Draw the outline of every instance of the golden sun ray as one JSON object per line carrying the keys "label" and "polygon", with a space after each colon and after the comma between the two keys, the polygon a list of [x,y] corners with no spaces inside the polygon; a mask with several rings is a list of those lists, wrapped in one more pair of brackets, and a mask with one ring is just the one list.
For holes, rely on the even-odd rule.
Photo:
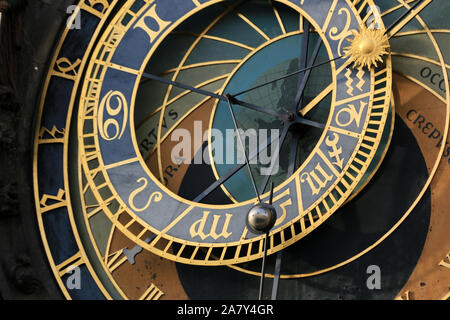
{"label": "golden sun ray", "polygon": [[367,28],[366,26],[360,26],[360,33],[354,32],[354,38],[350,42],[350,46],[346,48],[346,56],[350,56],[350,61],[354,63],[354,68],[362,68],[366,66],[367,68],[376,67],[378,63],[383,61],[383,56],[388,54],[390,46],[389,45],[388,36],[384,34],[384,30]]}

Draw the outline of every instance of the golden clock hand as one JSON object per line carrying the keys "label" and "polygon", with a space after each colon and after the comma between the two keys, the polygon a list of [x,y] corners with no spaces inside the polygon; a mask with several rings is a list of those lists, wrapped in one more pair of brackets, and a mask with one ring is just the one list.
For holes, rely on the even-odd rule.
{"label": "golden clock hand", "polygon": [[245,147],[241,135],[239,131],[239,127],[233,110],[232,103],[230,99],[230,97],[227,93],[226,97],[229,108],[233,121],[235,129],[237,133],[238,139],[240,143],[242,149],[243,155],[244,153],[246,163],[251,179],[254,190],[257,197],[260,203],[262,202],[261,199],[258,189],[257,189],[255,180],[250,164]]}
{"label": "golden clock hand", "polygon": [[[389,34],[389,38],[393,36],[427,6],[433,0],[417,0],[417,2],[406,12],[398,19],[386,30],[386,34],[390,33]],[[311,65],[306,68],[301,69],[284,76],[269,81],[259,85],[237,93],[231,96],[234,98],[236,97],[257,89],[293,76],[313,69],[324,65],[333,61],[349,56],[345,54],[329,60],[315,65]],[[402,20],[410,13],[420,5],[418,4],[423,4],[416,10],[418,11],[414,13],[404,21]]]}
{"label": "golden clock hand", "polygon": [[[412,19],[427,5],[432,1],[428,0],[426,1],[417,13],[407,19],[403,21],[403,19],[423,2],[423,0],[419,0],[409,9],[390,26],[386,29],[385,33],[388,34],[395,28],[396,31],[388,36],[391,37],[400,30]],[[306,106],[299,110],[300,115],[304,116],[317,106],[319,102],[323,100],[333,89],[333,84],[331,84],[326,88],[317,96]]]}
{"label": "golden clock hand", "polygon": [[[245,164],[238,164],[232,168],[225,174],[221,176],[218,180],[213,183],[199,195],[192,202],[200,202],[219,187],[226,182],[235,174],[245,166]],[[288,122],[284,125],[282,133],[274,137],[264,145],[259,147],[258,149],[253,151],[249,156],[249,160],[251,160],[257,156],[266,149],[273,143],[277,140],[279,140],[282,136],[286,135],[292,123]]]}
{"label": "golden clock hand", "polygon": [[334,88],[334,84],[332,83],[326,88],[309,103],[299,111],[299,113],[301,116],[305,116],[306,115],[320,103],[333,89]]}
{"label": "golden clock hand", "polygon": [[264,244],[263,251],[264,249],[264,254],[262,262],[262,268],[261,273],[260,284],[259,295],[258,300],[263,300],[264,281],[265,277],[265,269],[267,254],[267,245],[269,233],[268,231],[265,235],[264,240]]}
{"label": "golden clock hand", "polygon": [[[417,0],[417,2],[415,3],[390,26],[387,28],[385,34],[390,38],[394,36],[397,33],[416,16],[427,6],[434,0]],[[416,13],[412,11],[416,9]],[[409,15],[410,15],[406,20],[405,18]]]}

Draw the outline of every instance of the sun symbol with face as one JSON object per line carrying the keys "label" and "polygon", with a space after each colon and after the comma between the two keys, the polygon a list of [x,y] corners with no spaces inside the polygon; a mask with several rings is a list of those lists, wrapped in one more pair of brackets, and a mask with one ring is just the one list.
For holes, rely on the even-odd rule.
{"label": "sun symbol with face", "polygon": [[360,33],[354,32],[354,38],[350,42],[350,46],[345,48],[346,52],[346,56],[350,56],[350,61],[353,62],[355,68],[362,68],[366,66],[367,68],[376,67],[378,63],[383,61],[383,56],[388,54],[389,46],[388,36],[380,29],[370,29],[364,26],[360,26]]}

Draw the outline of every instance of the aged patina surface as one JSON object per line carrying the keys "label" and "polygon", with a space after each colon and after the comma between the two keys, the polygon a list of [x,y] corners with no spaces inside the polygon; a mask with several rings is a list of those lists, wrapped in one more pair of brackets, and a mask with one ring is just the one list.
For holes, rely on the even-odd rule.
{"label": "aged patina surface", "polygon": [[36,104],[42,83],[42,79],[53,44],[60,31],[60,26],[67,17],[66,9],[71,1],[8,0],[0,2],[0,7],[2,14],[0,36],[0,188],[0,268],[0,294],[3,299],[58,299],[62,297],[48,268],[48,264],[44,258],[43,248],[39,239],[39,232],[35,222],[35,211],[33,203],[31,166],[33,129],[35,120]]}

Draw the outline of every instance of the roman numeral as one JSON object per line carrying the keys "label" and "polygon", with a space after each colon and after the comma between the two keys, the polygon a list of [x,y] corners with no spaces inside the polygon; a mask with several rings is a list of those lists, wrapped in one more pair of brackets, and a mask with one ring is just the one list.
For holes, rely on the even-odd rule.
{"label": "roman numeral", "polygon": [[67,260],[56,266],[56,270],[57,270],[60,277],[62,277],[68,273],[72,268],[77,267],[85,263],[82,258],[81,253],[82,252],[78,252]]}
{"label": "roman numeral", "polygon": [[122,249],[108,255],[104,258],[104,260],[108,269],[110,273],[112,273],[119,267],[129,259],[124,255],[124,249]]}
{"label": "roman numeral", "polygon": [[65,191],[61,189],[60,188],[56,196],[52,195],[44,194],[41,199],[40,202],[41,214],[45,213],[46,212],[55,210],[62,207],[66,206],[67,204],[65,197]]}
{"label": "roman numeral", "polygon": [[41,144],[60,143],[64,143],[65,133],[65,129],[57,129],[55,125],[51,130],[43,126],[40,130],[39,132],[38,143]]}
{"label": "roman numeral", "polygon": [[85,151],[84,156],[86,160],[86,162],[90,162],[90,161],[98,159],[98,153],[95,145],[87,145],[85,146],[84,147]]}
{"label": "roman numeral", "polygon": [[99,103],[98,97],[99,91],[100,93],[101,82],[98,80],[92,78],[87,80],[88,86],[87,92],[86,93],[84,97],[82,97],[82,101],[84,104],[84,116],[87,118],[93,119],[94,115],[94,111],[98,106],[98,101]]}
{"label": "roman numeral", "polygon": [[164,294],[158,287],[153,284],[151,284],[147,290],[145,292],[139,299],[140,300],[159,300],[161,296],[165,295]]}
{"label": "roman numeral", "polygon": [[[87,0],[87,3],[80,4],[80,8],[100,18],[102,18],[109,7],[109,4],[107,0]],[[100,12],[93,7],[99,4],[103,5],[102,6],[102,10]]]}
{"label": "roman numeral", "polygon": [[78,69],[82,61],[78,59],[74,62],[72,62],[68,59],[65,57],[61,57],[63,58],[58,59],[55,64],[55,69],[52,74],[52,75],[56,76],[70,80],[75,81],[78,75]]}

